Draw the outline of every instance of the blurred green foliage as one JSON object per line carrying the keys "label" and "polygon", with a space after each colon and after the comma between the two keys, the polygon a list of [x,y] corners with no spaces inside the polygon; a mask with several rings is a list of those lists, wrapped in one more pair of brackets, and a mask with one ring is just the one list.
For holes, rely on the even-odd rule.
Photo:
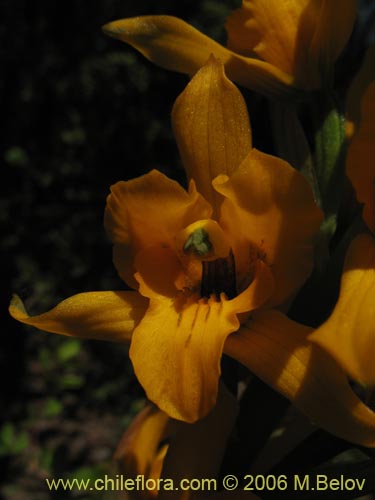
{"label": "blurred green foliage", "polygon": [[7,422],[1,429],[0,434],[0,455],[16,455],[20,453],[25,450],[28,445],[28,434],[24,431],[18,432],[15,427],[11,422]]}

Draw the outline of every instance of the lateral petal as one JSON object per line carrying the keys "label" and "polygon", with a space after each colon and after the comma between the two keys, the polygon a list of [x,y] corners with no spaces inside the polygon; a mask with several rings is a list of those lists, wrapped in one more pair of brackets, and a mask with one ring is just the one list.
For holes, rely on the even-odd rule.
{"label": "lateral petal", "polygon": [[215,207],[219,206],[222,197],[212,188],[212,180],[220,174],[230,175],[240,164],[251,149],[251,132],[249,118],[245,102],[239,90],[225,77],[223,63],[211,56],[208,62],[196,74],[175,102],[172,113],[172,120],[174,132],[182,159],[189,178],[195,179],[198,191]]}
{"label": "lateral petal", "polygon": [[366,384],[375,385],[375,367],[374,362],[375,342],[375,240],[370,235],[362,234],[355,239],[350,246],[347,255],[343,272],[339,299],[331,315],[326,322],[309,336],[309,340],[317,344],[328,352],[354,380]]}
{"label": "lateral petal", "polygon": [[192,222],[201,219],[209,218],[212,212],[212,208],[196,190],[194,184],[191,184],[189,192],[185,191],[179,184],[155,169],[147,174],[133,180],[119,182],[111,187],[111,193],[108,197],[105,212],[104,223],[106,230],[114,245],[113,257],[115,266],[124,281],[136,287],[133,276],[136,270],[134,260],[138,251],[147,247],[174,248],[174,238],[177,233]]}
{"label": "lateral petal", "polygon": [[224,176],[218,177],[214,182],[214,188],[226,198],[222,205],[220,223],[234,244],[233,250],[235,255],[236,266],[240,274],[245,274],[255,256],[249,253],[249,248],[255,248],[260,257],[271,267],[275,280],[275,292],[272,298],[272,305],[278,305],[293,294],[304,282],[311,272],[313,261],[314,240],[322,220],[322,213],[315,203],[311,188],[304,177],[283,160],[253,149],[240,166],[229,179]]}
{"label": "lateral petal", "polygon": [[192,75],[205,64],[211,54],[223,62],[228,78],[245,87],[264,93],[272,95],[287,95],[298,92],[294,85],[293,78],[279,69],[278,67],[256,59],[244,57],[229,50],[219,44],[180,19],[170,16],[144,16],[119,20],[107,24],[103,27],[103,31],[110,36],[117,38],[131,45],[140,52],[148,59],[162,67],[171,70]]}
{"label": "lateral petal", "polygon": [[68,336],[123,342],[130,342],[132,332],[146,312],[148,305],[148,300],[135,292],[122,291],[116,292],[110,291],[92,292],[77,294],[59,303],[56,307],[45,313],[34,316],[29,316],[20,298],[15,294],[9,308],[11,316],[21,322],[35,327],[41,330]]}
{"label": "lateral petal", "polygon": [[375,447],[375,413],[362,403],[352,390],[343,371],[323,350],[308,341],[309,328],[294,322],[276,310],[255,313],[253,319],[237,333],[229,336],[225,344],[224,352],[245,365],[266,383],[288,398],[292,403],[318,425],[335,435],[352,442],[370,447]]}

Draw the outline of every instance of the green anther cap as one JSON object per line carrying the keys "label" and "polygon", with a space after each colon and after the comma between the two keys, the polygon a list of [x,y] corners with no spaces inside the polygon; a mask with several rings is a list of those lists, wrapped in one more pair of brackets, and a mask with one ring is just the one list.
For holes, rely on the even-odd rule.
{"label": "green anther cap", "polygon": [[186,241],[184,247],[184,253],[193,253],[199,256],[205,256],[211,252],[213,248],[211,241],[209,239],[209,235],[203,228],[199,228],[192,232]]}

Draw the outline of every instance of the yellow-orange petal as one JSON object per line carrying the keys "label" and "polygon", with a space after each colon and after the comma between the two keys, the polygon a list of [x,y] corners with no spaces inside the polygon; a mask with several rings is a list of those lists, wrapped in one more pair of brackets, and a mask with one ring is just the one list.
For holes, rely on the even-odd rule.
{"label": "yellow-orange petal", "polygon": [[135,292],[118,291],[105,291],[103,292],[92,292],[77,294],[61,302],[55,307],[49,311],[35,316],[29,316],[20,298],[15,295],[10,304],[9,311],[13,318],[21,322],[35,327],[41,330],[64,335],[85,338],[124,342],[129,342],[133,331],[147,310],[149,301]]}
{"label": "yellow-orange petal", "polygon": [[334,358],[353,379],[362,383],[375,385],[375,367],[374,363],[375,339],[375,239],[366,234],[361,234],[353,241],[347,253],[342,279],[339,299],[331,315],[325,323],[311,334],[309,339],[323,348]]}
{"label": "yellow-orange petal", "polygon": [[322,220],[322,213],[315,203],[311,189],[305,178],[284,161],[253,149],[240,166],[229,179],[224,176],[218,177],[214,182],[215,188],[226,198],[222,205],[220,224],[227,233],[232,243],[238,274],[245,274],[250,267],[254,254],[248,250],[255,247],[259,255],[270,267],[275,279],[275,292],[271,300],[272,305],[280,304],[294,293],[305,281],[312,269],[314,241]]}
{"label": "yellow-orange petal", "polygon": [[305,39],[311,38],[313,29],[311,16],[303,17],[310,0],[294,0],[286,2],[275,0],[264,1],[260,0],[244,0],[241,8],[234,11],[227,20],[226,27],[228,34],[228,48],[245,55],[256,55],[262,59],[276,66],[288,74],[298,77],[302,76],[302,85],[307,88],[317,88],[320,83],[316,68],[312,67],[304,68],[306,74],[300,73],[301,58],[306,46]]}
{"label": "yellow-orange petal", "polygon": [[229,311],[225,303],[214,300],[188,300],[182,296],[175,300],[159,298],[151,300],[149,310],[134,332],[130,350],[130,355],[137,378],[145,390],[148,398],[171,417],[188,422],[193,422],[206,415],[215,406],[220,369],[220,359],[225,338],[240,327],[236,315]]}
{"label": "yellow-orange petal", "polygon": [[282,71],[276,66],[256,59],[244,57],[229,50],[219,44],[180,19],[170,16],[143,16],[110,22],[103,27],[103,31],[110,36],[121,40],[131,45],[147,58],[162,67],[171,70],[192,75],[205,64],[211,54],[222,61],[226,69],[226,73],[230,79],[245,87],[270,95],[292,95],[298,92],[290,75]]}
{"label": "yellow-orange petal", "polygon": [[[114,457],[119,467],[120,471],[126,478],[130,478],[135,480],[138,475],[143,475],[146,479],[159,479],[165,455],[168,448],[167,440],[175,430],[176,424],[164,413],[152,405],[147,405],[136,417],[123,435],[115,453]],[[154,490],[148,489],[144,491],[132,491],[132,498],[145,500],[151,498],[157,498],[158,492],[156,486]]]}
{"label": "yellow-orange petal", "polygon": [[[228,46],[233,50],[247,56],[255,54],[285,72],[294,76],[299,85],[307,89],[319,88],[328,70],[332,68],[335,61],[345,45],[353,28],[356,11],[356,0],[344,0],[337,10],[337,3],[333,0],[292,0],[285,2],[277,0],[244,0],[241,8],[233,12],[229,17],[226,24],[228,35]],[[333,15],[338,29],[333,31]]]}
{"label": "yellow-orange petal", "polygon": [[292,321],[278,311],[262,311],[254,314],[252,320],[237,333],[229,336],[225,344],[224,352],[237,360],[246,366],[266,383],[288,398],[292,403],[318,425],[331,433],[349,441],[369,447],[375,447],[375,413],[362,403],[352,390],[342,369],[328,354],[307,340],[311,329]]}
{"label": "yellow-orange petal", "polygon": [[[236,400],[224,387],[220,386],[217,403],[211,412],[204,418],[193,424],[179,423],[176,434],[171,438],[167,454],[164,461],[162,476],[173,480],[174,484],[183,484],[186,490],[173,491],[173,494],[160,492],[160,499],[169,498],[176,500],[194,499],[194,489],[188,489],[190,480],[211,480],[211,491],[214,491],[213,484],[217,479],[228,439],[233,428],[238,411],[238,405]],[[208,491],[208,488],[201,488],[199,498],[204,498],[202,491]]]}
{"label": "yellow-orange petal", "polygon": [[[171,297],[175,297],[177,291],[189,286],[189,276],[187,276],[183,267],[175,252],[172,249],[152,246],[142,249],[138,252],[135,260],[135,266],[137,270],[135,278],[139,287],[139,292],[146,297],[158,296]],[[191,286],[195,285],[191,282]]]}
{"label": "yellow-orange petal", "polygon": [[128,283],[134,285],[134,274],[136,270],[134,264],[134,258],[139,250],[149,247],[174,248],[174,238],[176,233],[194,221],[210,217],[212,210],[210,206],[196,190],[194,184],[192,184],[188,193],[177,183],[155,169],[147,174],[133,180],[119,182],[111,187],[111,193],[107,199],[104,222],[106,230],[114,245],[114,263],[121,277]]}
{"label": "yellow-orange petal", "polygon": [[223,64],[212,56],[205,65],[196,74],[175,102],[172,113],[172,120],[174,132],[182,160],[189,178],[194,178],[198,190],[216,209],[220,204],[222,197],[212,188],[212,181],[218,174],[225,174],[230,175],[240,164],[251,149],[251,129],[246,104],[239,90],[225,77]]}
{"label": "yellow-orange petal", "polygon": [[370,230],[375,234],[375,164],[374,160],[375,154],[375,79],[368,87],[362,98],[361,113],[361,119],[359,128],[352,139],[347,154],[346,172],[356,192],[357,200],[364,204],[363,211],[363,218]]}
{"label": "yellow-orange petal", "polygon": [[149,308],[145,316],[133,333],[130,354],[136,376],[146,392],[148,398],[156,404],[171,417],[188,422],[193,422],[206,415],[212,408],[216,401],[222,351],[224,342],[227,336],[239,328],[238,314],[248,312],[261,306],[272,292],[273,279],[264,263],[258,262],[254,279],[250,286],[234,299],[228,300],[222,295],[220,299],[200,299],[195,295],[187,297],[181,293],[174,300],[160,296],[148,287],[147,283],[141,282],[140,292],[151,298]]}

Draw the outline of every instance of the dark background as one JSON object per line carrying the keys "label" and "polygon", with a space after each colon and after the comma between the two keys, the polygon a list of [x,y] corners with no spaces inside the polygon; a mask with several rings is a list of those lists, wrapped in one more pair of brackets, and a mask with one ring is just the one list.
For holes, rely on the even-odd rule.
{"label": "dark background", "polygon": [[0,53],[1,67],[0,90],[0,156],[2,177],[0,206],[1,234],[1,336],[0,364],[1,376],[0,473],[3,479],[0,498],[25,500],[50,498],[45,486],[44,477],[92,477],[111,470],[111,457],[122,432],[143,402],[143,392],[133,377],[125,346],[102,342],[75,340],[44,333],[20,324],[8,317],[7,308],[12,293],[17,292],[25,301],[30,312],[37,313],[52,307],[64,298],[80,292],[125,288],[111,263],[111,247],[103,228],[103,212],[110,185],[158,168],[174,178],[183,179],[183,173],[171,132],[170,113],[174,100],[187,83],[187,77],[165,71],[154,66],[125,44],[106,37],[100,27],[111,20],[145,14],[172,14],[183,18],[217,39],[224,41],[223,19],[240,1],[212,1],[196,2],[164,0],[158,3],[146,0],[59,0],[55,1],[3,0],[0,7]]}
{"label": "dark background", "polygon": [[[9,318],[6,310],[12,293],[19,293],[32,313],[44,311],[68,296],[85,291],[119,289],[124,287],[111,263],[111,245],[105,235],[102,222],[105,202],[111,183],[135,177],[155,167],[182,182],[183,172],[171,131],[170,112],[175,99],[187,83],[187,78],[155,67],[129,47],[102,34],[101,25],[115,19],[145,14],[171,14],[183,18],[217,40],[225,42],[224,18],[241,0],[205,0],[201,2],[164,0],[160,2],[113,0],[3,0],[0,9],[0,126],[1,196],[0,202],[1,240],[1,345],[0,358],[1,382],[0,469],[4,482],[0,489],[0,498],[16,500],[43,500],[48,498],[44,477],[95,477],[111,470],[111,457],[119,437],[143,402],[143,392],[133,377],[125,345],[62,338],[26,327]],[[369,40],[367,30],[352,44],[351,57],[340,72],[344,80],[351,77]],[[67,491],[62,498],[70,498]]]}

